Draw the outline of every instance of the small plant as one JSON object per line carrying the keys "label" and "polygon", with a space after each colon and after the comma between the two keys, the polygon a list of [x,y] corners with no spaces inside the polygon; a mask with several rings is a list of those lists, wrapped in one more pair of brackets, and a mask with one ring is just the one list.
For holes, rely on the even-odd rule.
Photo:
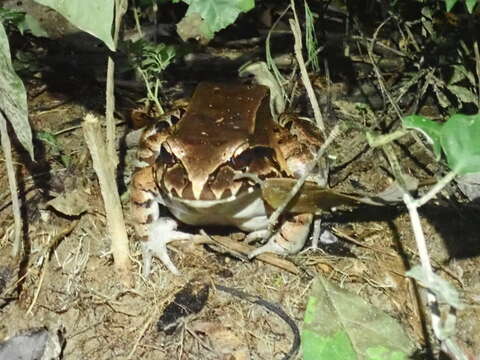
{"label": "small plant", "polygon": [[[403,200],[409,212],[411,223],[419,254],[421,265],[413,267],[406,275],[416,279],[421,285],[427,289],[427,305],[431,311],[431,323],[435,336],[455,359],[463,359],[467,358],[454,339],[455,321],[455,312],[448,310],[446,318],[440,316],[439,303],[444,303],[453,309],[461,309],[463,306],[459,300],[457,290],[445,280],[434,273],[431,265],[424,234],[417,209],[432,199],[448,184],[458,175],[480,173],[480,119],[480,115],[471,115],[455,114],[442,124],[433,121],[424,117],[416,115],[408,116],[403,119],[403,124],[406,129],[412,129],[419,131],[427,137],[428,141],[432,146],[438,162],[444,155],[450,171],[441,179],[421,198],[415,199],[404,189]],[[400,184],[404,183],[402,172],[394,154],[386,148],[386,153],[397,180]]]}
{"label": "small plant", "polygon": [[0,9],[0,22],[4,23],[10,23],[14,25],[19,26],[25,19],[25,13],[18,11],[9,9],[1,8]]}
{"label": "small plant", "polygon": [[35,135],[37,139],[38,139],[45,143],[48,149],[56,160],[59,161],[66,169],[71,163],[71,157],[65,154],[56,137],[53,133],[45,131],[38,131]]}
{"label": "small plant", "polygon": [[305,10],[305,42],[307,50],[308,58],[307,63],[311,65],[312,71],[316,73],[320,71],[320,67],[318,59],[318,53],[321,48],[319,48],[318,42],[315,31],[314,16],[309,7],[306,1],[304,2]]}
{"label": "small plant", "polygon": [[140,74],[144,82],[147,93],[147,97],[145,100],[146,107],[149,108],[151,101],[155,104],[159,113],[164,113],[159,98],[159,91],[161,88],[160,74],[165,70],[175,57],[176,51],[174,47],[162,43],[156,44],[144,40],[140,40],[130,45],[130,49],[129,49],[132,55],[132,63],[134,67]]}

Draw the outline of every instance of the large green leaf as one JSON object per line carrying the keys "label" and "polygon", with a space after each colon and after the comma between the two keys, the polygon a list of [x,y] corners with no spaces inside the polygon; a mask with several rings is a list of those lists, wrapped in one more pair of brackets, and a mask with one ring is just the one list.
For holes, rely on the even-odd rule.
{"label": "large green leaf", "polygon": [[461,175],[480,172],[480,114],[472,115],[455,114],[448,119],[446,123],[441,124],[417,115],[408,116],[403,119],[403,123],[406,128],[411,128],[420,131],[427,136],[428,140],[432,143],[434,151],[438,159],[442,150],[446,157],[449,167],[458,174]]}
{"label": "large green leaf", "polygon": [[213,38],[214,33],[226,27],[235,22],[240,13],[249,11],[253,8],[255,4],[254,0],[185,0],[183,1],[190,5],[185,16],[188,19],[196,19],[194,14],[198,14],[203,20],[202,26],[198,29],[202,36],[208,39]]}
{"label": "large green leaf", "polygon": [[28,119],[28,109],[25,89],[23,83],[14,71],[10,56],[10,50],[7,35],[1,22],[0,25],[0,109],[7,117],[18,139],[30,155],[32,159],[34,158],[31,128]]}
{"label": "large green leaf", "polygon": [[480,172],[480,114],[470,116],[461,114],[455,114],[442,126],[441,137],[441,145],[446,156],[449,167],[461,175],[471,173]]}
{"label": "large green leaf", "polygon": [[305,314],[305,320],[302,338],[304,360],[398,360],[407,359],[413,348],[412,343],[398,322],[366,302],[359,297],[329,282],[320,276],[314,282]]}
{"label": "large green leaf", "polygon": [[114,51],[115,47],[111,33],[114,13],[114,0],[35,0],[36,2],[49,7],[57,11],[70,21],[74,25],[80,29],[96,37],[104,42],[108,46],[110,50]]}

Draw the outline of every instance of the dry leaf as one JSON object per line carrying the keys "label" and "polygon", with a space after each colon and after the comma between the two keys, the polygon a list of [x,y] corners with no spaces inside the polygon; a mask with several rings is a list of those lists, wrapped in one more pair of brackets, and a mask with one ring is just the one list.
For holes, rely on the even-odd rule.
{"label": "dry leaf", "polygon": [[46,204],[52,207],[57,211],[68,216],[78,216],[85,212],[89,209],[88,196],[82,189],[77,189],[67,193],[62,194],[51,200]]}

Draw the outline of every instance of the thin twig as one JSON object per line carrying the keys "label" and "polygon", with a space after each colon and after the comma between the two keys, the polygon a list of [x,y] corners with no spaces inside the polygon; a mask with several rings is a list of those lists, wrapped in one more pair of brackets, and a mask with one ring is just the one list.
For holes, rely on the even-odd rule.
{"label": "thin twig", "polygon": [[389,17],[379,25],[374,33],[372,40],[369,45],[367,49],[370,60],[373,67],[383,94],[387,97],[390,103],[394,109],[400,121],[403,117],[400,110],[397,104],[392,97],[389,91],[387,90],[383,80],[383,76],[382,76],[376,63],[373,56],[373,50],[378,34],[381,29],[387,22],[392,19]]}
{"label": "thin twig", "polygon": [[34,296],[32,302],[26,312],[27,316],[29,314],[31,314],[33,308],[37,301],[40,291],[42,287],[46,271],[46,267],[44,265],[46,259],[45,256],[42,260],[41,268],[41,272],[40,277],[37,288],[34,294]]}
{"label": "thin twig", "polygon": [[[115,132],[115,126],[114,111],[115,107],[114,86],[114,80],[115,64],[112,57],[108,57],[107,67],[106,98],[106,136],[107,150],[110,158],[116,168],[119,161],[116,151]],[[115,48],[118,42],[121,20],[127,9],[128,4],[128,0],[115,0],[115,22],[114,35],[113,39]]]}
{"label": "thin twig", "polygon": [[18,193],[18,189],[15,174],[15,170],[13,166],[13,161],[10,140],[7,129],[7,121],[0,110],[0,130],[2,149],[4,154],[8,180],[12,203],[12,207],[14,219],[14,240],[12,250],[12,256],[17,257],[19,254],[21,243],[22,221],[20,209],[20,204],[17,193]]}
{"label": "thin twig", "polygon": [[285,78],[283,77],[275,63],[271,54],[271,45],[270,47],[271,36],[273,32],[277,27],[280,22],[286,14],[290,8],[289,4],[279,16],[273,24],[267,35],[265,42],[265,52],[267,63],[276,79],[277,83],[280,85],[280,89],[282,97],[285,102],[286,98],[286,93],[284,88]]}
{"label": "thin twig", "polygon": [[130,352],[127,357],[127,359],[131,359],[133,356],[140,342],[140,341],[146,332],[148,328],[156,317],[157,316],[157,312],[158,311],[154,310],[149,318],[145,323],[145,324],[141,330]]}
{"label": "thin twig", "polygon": [[476,39],[474,42],[474,46],[475,62],[476,66],[477,86],[477,109],[480,109],[480,57],[478,45],[478,41]]}
{"label": "thin twig", "polygon": [[[200,230],[201,235],[195,237],[194,242],[196,244],[215,244],[224,248],[233,255],[240,258],[244,257],[246,258],[255,248],[244,243],[232,240],[230,237],[224,236],[219,236],[211,237],[202,230]],[[293,274],[298,274],[301,272],[295,264],[273,253],[262,253],[255,258],[266,263],[287,271]]]}
{"label": "thin twig", "polygon": [[294,20],[290,19],[290,25],[294,38],[295,42],[294,46],[295,54],[300,70],[302,80],[313,109],[315,120],[318,127],[325,136],[325,127],[323,119],[318,102],[309,77],[306,67],[302,52],[302,35],[297,14],[295,8],[294,0],[291,0],[291,6],[294,16]]}

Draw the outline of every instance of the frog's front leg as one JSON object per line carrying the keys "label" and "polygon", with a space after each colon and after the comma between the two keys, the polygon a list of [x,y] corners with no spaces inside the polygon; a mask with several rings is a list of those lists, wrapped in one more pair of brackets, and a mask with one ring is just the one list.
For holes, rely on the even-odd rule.
{"label": "frog's front leg", "polygon": [[132,182],[131,201],[132,199],[132,214],[135,225],[135,230],[137,235],[143,242],[143,272],[144,276],[148,276],[150,272],[152,255],[158,257],[170,271],[176,275],[181,274],[168,256],[167,244],[172,241],[177,240],[190,239],[193,235],[183,232],[177,231],[177,222],[171,218],[160,217],[159,200],[161,200],[161,195],[155,181],[156,176],[155,172],[156,170],[154,165],[139,169],[133,177]]}
{"label": "frog's front leg", "polygon": [[[249,254],[249,258],[253,258],[266,252],[270,252],[282,255],[288,255],[298,253],[304,246],[310,232],[310,228],[313,221],[313,215],[306,213],[304,214],[299,214],[291,217],[283,223],[278,231],[272,236],[270,238],[266,244],[256,249]],[[263,237],[265,234],[263,230],[249,234],[246,241],[250,241],[254,238]]]}

